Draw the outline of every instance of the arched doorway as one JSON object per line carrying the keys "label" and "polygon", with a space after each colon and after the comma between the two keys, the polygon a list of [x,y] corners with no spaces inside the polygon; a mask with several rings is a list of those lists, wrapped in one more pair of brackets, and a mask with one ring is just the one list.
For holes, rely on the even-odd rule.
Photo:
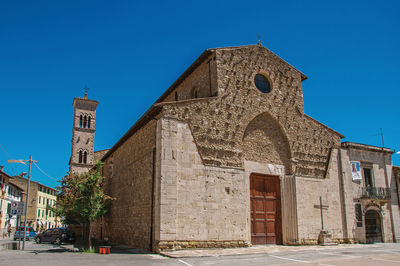
{"label": "arched doorway", "polygon": [[382,240],[381,219],[380,215],[377,211],[373,210],[368,210],[365,214],[365,222],[366,238],[366,242],[368,243],[383,242]]}

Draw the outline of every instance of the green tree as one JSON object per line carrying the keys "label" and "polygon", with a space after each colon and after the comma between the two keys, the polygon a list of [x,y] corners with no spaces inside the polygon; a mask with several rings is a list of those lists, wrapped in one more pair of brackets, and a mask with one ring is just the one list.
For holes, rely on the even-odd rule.
{"label": "green tree", "polygon": [[77,224],[82,224],[84,227],[84,237],[90,250],[92,248],[91,237],[92,232],[91,231],[90,223],[107,213],[107,204],[112,198],[105,194],[102,187],[103,178],[101,174],[101,170],[103,165],[101,162],[97,162],[94,168],[87,173],[79,174],[67,175],[60,181],[61,185],[58,187],[59,193],[56,205],[53,209],[57,216],[62,218],[63,222],[68,225]]}

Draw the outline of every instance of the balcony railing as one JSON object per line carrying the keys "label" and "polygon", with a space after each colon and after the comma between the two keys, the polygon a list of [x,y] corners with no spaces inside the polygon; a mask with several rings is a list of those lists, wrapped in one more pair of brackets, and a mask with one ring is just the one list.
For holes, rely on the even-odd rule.
{"label": "balcony railing", "polygon": [[370,199],[389,200],[391,197],[391,193],[390,188],[376,187],[364,187],[362,188],[361,189],[361,194],[360,198],[365,199]]}

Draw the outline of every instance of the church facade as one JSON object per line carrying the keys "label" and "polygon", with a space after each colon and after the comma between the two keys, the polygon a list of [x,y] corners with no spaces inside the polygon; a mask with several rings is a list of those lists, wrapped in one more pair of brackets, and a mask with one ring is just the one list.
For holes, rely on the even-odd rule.
{"label": "church facade", "polygon": [[317,244],[322,231],[335,242],[390,242],[399,240],[400,222],[397,190],[393,189],[398,182],[392,176],[391,149],[353,143],[341,143],[342,135],[304,113],[302,83],[306,76],[260,44],[247,46],[207,49],[102,158],[106,193],[114,198],[109,213],[95,224],[96,237],[144,249],[156,250],[201,247],[236,247],[260,244]]}

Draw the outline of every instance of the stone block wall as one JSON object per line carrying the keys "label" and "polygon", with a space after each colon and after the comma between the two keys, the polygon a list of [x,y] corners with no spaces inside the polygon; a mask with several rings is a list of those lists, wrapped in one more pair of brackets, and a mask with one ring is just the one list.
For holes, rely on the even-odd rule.
{"label": "stone block wall", "polygon": [[105,190],[107,194],[114,198],[112,202],[110,211],[104,218],[104,227],[103,236],[108,238],[111,242],[120,243],[143,249],[150,249],[151,241],[152,192],[153,168],[153,150],[156,144],[156,121],[152,120],[140,129],[116,150],[105,161],[103,172],[105,178]]}
{"label": "stone block wall", "polygon": [[302,244],[317,244],[318,236],[322,228],[320,210],[313,205],[320,205],[320,197],[322,197],[322,204],[328,206],[327,210],[323,210],[324,229],[329,231],[332,235],[332,238],[338,241],[343,241],[343,232],[342,213],[340,193],[340,186],[338,172],[338,160],[337,149],[334,149],[331,153],[330,167],[329,169],[327,178],[321,179],[298,176],[295,177],[296,181],[296,185],[297,207],[299,243]]}
{"label": "stone block wall", "polygon": [[157,147],[160,147],[159,154],[159,172],[156,180],[160,193],[156,201],[157,210],[156,227],[159,232],[156,236],[157,249],[166,249],[190,247],[223,247],[248,245],[249,240],[247,234],[248,223],[247,214],[248,183],[244,177],[244,171],[237,169],[212,167],[204,166],[187,123],[171,119],[160,119],[158,127],[160,132]]}

